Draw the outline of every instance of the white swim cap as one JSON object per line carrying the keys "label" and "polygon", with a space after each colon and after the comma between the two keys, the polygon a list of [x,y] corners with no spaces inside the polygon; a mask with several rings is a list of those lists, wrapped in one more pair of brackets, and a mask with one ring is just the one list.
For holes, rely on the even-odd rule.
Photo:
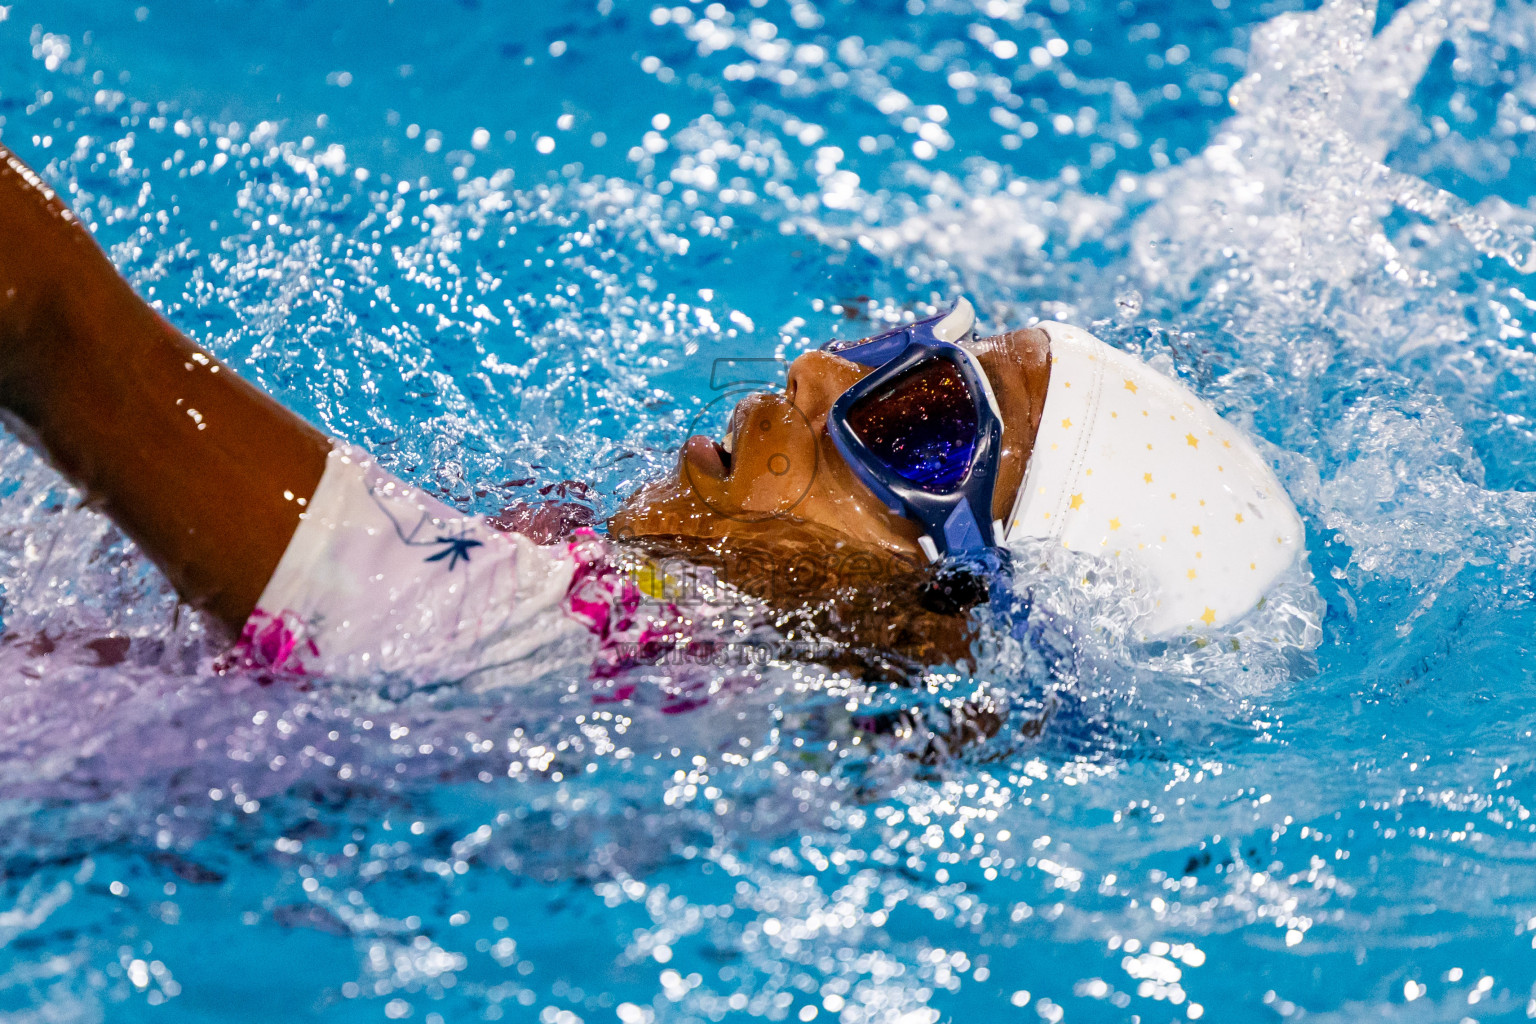
{"label": "white swim cap", "polygon": [[1165,637],[1224,625],[1251,611],[1304,550],[1304,530],[1296,510],[1270,468],[1246,437],[1184,386],[1074,326],[1047,321],[1038,325],[1050,338],[1052,364],[1042,418],[1026,474],[1006,529],[1009,542],[1031,537],[1057,541],[1073,551],[1132,560],[1154,583],[1153,609],[1142,626],[1148,637]]}

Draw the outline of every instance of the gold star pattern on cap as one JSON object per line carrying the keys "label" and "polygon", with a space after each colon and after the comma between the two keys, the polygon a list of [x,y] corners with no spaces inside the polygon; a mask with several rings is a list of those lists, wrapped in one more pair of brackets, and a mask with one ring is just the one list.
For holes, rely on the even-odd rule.
{"label": "gold star pattern on cap", "polygon": [[[1250,594],[1297,541],[1288,534],[1290,519],[1272,515],[1262,488],[1275,489],[1236,428],[1223,424],[1209,407],[1182,388],[1152,372],[1138,376],[1132,360],[1100,350],[1096,368],[1081,336],[1062,326],[1051,361],[1059,361],[1046,423],[1060,426],[1044,431],[1034,475],[1027,517],[1015,512],[1021,531],[1095,555],[1114,554],[1132,558],[1167,590],[1152,617],[1165,630],[1191,629],[1194,640],[1253,602]],[[1168,499],[1167,505],[1129,487],[1136,474]],[[1231,528],[1251,524],[1275,537],[1275,549],[1267,548],[1252,530]],[[1116,376],[1128,398],[1114,398]],[[1258,547],[1267,560],[1262,567],[1253,548]],[[1192,451],[1180,456],[1180,440]],[[1246,554],[1250,573],[1240,572]],[[1074,515],[1093,506],[1088,517]],[[1147,468],[1161,457],[1165,464]],[[1146,423],[1135,425],[1138,412]]]}

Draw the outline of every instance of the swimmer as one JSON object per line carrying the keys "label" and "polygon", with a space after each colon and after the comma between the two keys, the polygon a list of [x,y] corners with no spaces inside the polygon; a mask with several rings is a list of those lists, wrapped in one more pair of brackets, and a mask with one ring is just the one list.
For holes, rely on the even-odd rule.
{"label": "swimmer", "polygon": [[[1077,328],[1057,322],[978,339],[969,303],[860,342],[830,345],[793,360],[784,390],[743,399],[724,439],[689,438],[672,473],[626,499],[604,537],[584,529],[557,539],[524,511],[494,520],[468,516],[388,474],[363,450],[323,434],[191,341],[134,293],[65,203],[14,154],[0,146],[0,422],[40,453],[159,566],[183,600],[225,626],[234,642],[230,664],[295,675],[399,673],[455,680],[522,663],[537,654],[650,649],[686,638],[686,611],[645,609],[646,581],[618,567],[625,547],[691,552],[748,592],[775,588],[812,564],[839,594],[908,577],[933,591],[927,567],[1052,546],[1129,565],[1144,598],[1138,628],[1146,640],[1198,635],[1242,621],[1302,554],[1303,530],[1294,506],[1252,443],[1183,386]],[[968,634],[954,616],[972,597],[950,603],[922,599],[829,618],[930,663],[964,657]],[[754,552],[755,577],[722,553]]]}

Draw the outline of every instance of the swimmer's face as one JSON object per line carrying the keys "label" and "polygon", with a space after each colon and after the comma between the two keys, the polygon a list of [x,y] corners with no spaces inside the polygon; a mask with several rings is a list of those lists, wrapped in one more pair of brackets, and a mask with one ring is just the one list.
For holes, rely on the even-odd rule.
{"label": "swimmer's face", "polygon": [[[889,511],[840,456],[827,430],[827,416],[839,395],[872,370],[829,353],[813,350],[792,362],[784,391],[751,393],[737,405],[728,424],[729,446],[699,434],[687,439],[673,474],[645,486],[627,500],[610,522],[611,535],[623,539],[670,537],[747,542],[759,547],[803,543],[807,525],[836,542],[924,561],[919,552],[917,523]],[[991,382],[1003,415],[1002,455],[992,517],[1005,520],[1011,510],[1038,425],[1048,377],[1048,337],[1040,330],[1024,330],[969,343]]]}

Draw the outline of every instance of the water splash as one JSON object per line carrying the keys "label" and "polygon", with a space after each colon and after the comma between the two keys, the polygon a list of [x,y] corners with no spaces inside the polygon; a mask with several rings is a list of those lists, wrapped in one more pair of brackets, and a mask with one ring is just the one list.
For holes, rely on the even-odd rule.
{"label": "water splash", "polygon": [[[138,1019],[242,977],[328,1018],[613,1020],[1118,1018],[1514,1014],[1526,999],[1532,886],[1522,865],[1534,795],[1527,770],[1533,458],[1528,281],[1532,224],[1508,150],[1530,108],[1531,8],[1418,0],[1386,18],[1362,3],[1268,12],[1251,36],[1234,17],[936,2],[893,25],[862,8],[801,2],[615,9],[544,32],[516,61],[606,54],[667,96],[668,123],[614,99],[607,166],[532,185],[492,171],[504,135],[402,123],[385,141],[417,148],[392,164],[382,144],[135,97],[133,83],[96,81],[90,45],[56,26],[11,40],[6,138],[28,141],[135,284],[244,373],[329,429],[376,448],[394,469],[480,512],[580,477],[600,510],[664,461],[704,393],[698,358],[793,351],[967,288],[997,325],[1069,318],[1180,376],[1265,441],[1305,514],[1328,617],[1315,669],[1257,634],[1229,646],[1149,652],[1119,642],[1115,578],[1056,573],[982,612],[976,671],[933,671],[912,691],[881,690],[801,664],[770,665],[685,716],[665,713],[668,669],[637,670],[633,700],[595,705],[582,680],[552,679],[510,693],[398,692],[382,684],[291,691],[209,673],[212,643],[129,544],[11,442],[0,451],[0,578],[9,643],[0,647],[0,756],[6,1012],[46,1019]],[[933,764],[923,753],[962,708],[982,708],[1020,726]],[[598,161],[542,107],[537,135]],[[471,45],[475,14],[441,14]],[[353,89],[386,58],[363,49]]]}

